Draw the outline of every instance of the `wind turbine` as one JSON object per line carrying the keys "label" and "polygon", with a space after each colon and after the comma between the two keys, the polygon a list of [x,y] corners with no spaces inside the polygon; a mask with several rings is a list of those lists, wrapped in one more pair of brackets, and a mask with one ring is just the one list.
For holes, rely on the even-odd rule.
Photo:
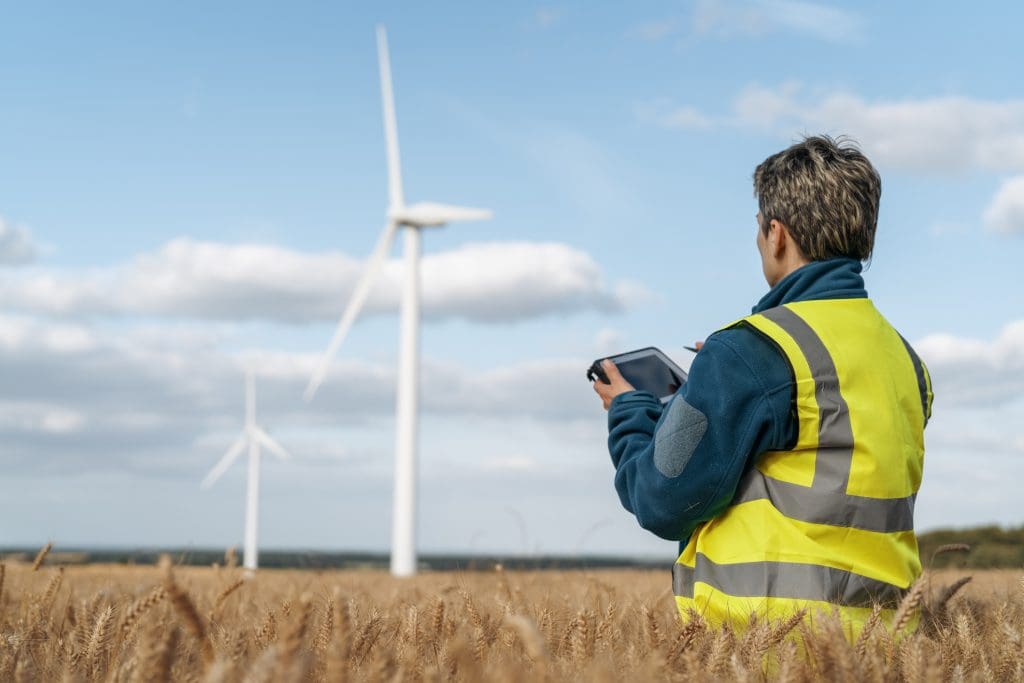
{"label": "wind turbine", "polygon": [[247,446],[249,455],[243,565],[247,570],[255,570],[258,565],[257,530],[258,524],[258,506],[260,475],[260,446],[264,447],[280,459],[285,460],[292,456],[255,423],[255,396],[254,379],[252,370],[246,370],[246,419],[243,431],[221,459],[207,475],[201,483],[201,488],[208,488],[221,477],[234,462]]}
{"label": "wind turbine", "polygon": [[489,219],[493,214],[488,210],[426,202],[406,205],[403,193],[397,131],[387,39],[384,26],[377,26],[377,40],[387,157],[389,201],[385,226],[329,344],[314,372],[305,393],[306,400],[310,400],[325,377],[330,363],[364,304],[373,284],[389,254],[394,237],[399,228],[405,228],[404,243],[405,275],[402,291],[400,322],[400,348],[396,412],[396,450],[392,529],[391,573],[396,576],[413,576],[416,571],[415,529],[417,444],[420,298],[419,263],[421,248],[421,228],[440,227],[451,222]]}

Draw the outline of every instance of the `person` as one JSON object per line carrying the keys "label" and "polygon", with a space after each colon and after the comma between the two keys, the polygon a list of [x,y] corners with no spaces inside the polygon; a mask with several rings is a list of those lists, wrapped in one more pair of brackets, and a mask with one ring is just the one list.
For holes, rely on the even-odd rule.
{"label": "person", "polygon": [[593,384],[608,411],[608,441],[619,499],[644,529],[681,544],[672,579],[677,605],[685,620],[693,609],[712,624],[744,628],[753,612],[762,618],[782,619],[806,608],[808,613],[838,610],[850,633],[856,633],[877,604],[888,617],[922,571],[912,518],[923,467],[925,425],[930,417],[933,394],[928,370],[913,349],[874,307],[865,290],[861,267],[872,255],[881,189],[880,176],[865,155],[849,139],[812,135],[758,164],[753,179],[758,206],[756,243],[769,290],[746,317],[711,334],[694,357],[687,381],[664,407],[654,395],[632,389],[610,360],[601,361],[610,382]]}

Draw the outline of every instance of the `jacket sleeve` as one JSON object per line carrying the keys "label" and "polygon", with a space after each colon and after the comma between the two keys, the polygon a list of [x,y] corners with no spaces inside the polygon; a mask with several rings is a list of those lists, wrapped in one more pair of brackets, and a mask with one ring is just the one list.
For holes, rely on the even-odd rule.
{"label": "jacket sleeve", "polygon": [[663,410],[655,396],[645,392],[628,392],[615,398],[609,409],[609,450],[616,469],[615,484],[622,505],[636,516],[640,526],[665,539],[685,541],[699,523],[714,518],[726,508],[749,461],[760,452],[784,447],[795,432],[795,420],[789,425],[792,390],[791,374],[781,355],[756,333],[746,330],[729,330],[714,334],[695,357],[687,381]]}

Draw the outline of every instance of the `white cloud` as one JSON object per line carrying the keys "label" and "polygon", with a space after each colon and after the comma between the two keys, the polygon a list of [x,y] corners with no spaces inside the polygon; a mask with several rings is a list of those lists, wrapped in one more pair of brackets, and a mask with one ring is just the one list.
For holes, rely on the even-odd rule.
{"label": "white cloud", "polygon": [[[955,520],[957,525],[1019,522],[1017,483],[1024,472],[1024,319],[1008,323],[994,339],[965,338],[947,334],[929,335],[913,345],[928,366],[935,394],[932,418],[925,432],[926,450],[924,478],[918,500],[917,521],[921,528],[948,526]],[[985,490],[985,496],[963,495],[970,490]]]}
{"label": "white cloud", "polygon": [[864,33],[864,19],[859,15],[850,11],[817,3],[798,0],[697,0],[688,19],[680,15],[639,23],[627,31],[627,36],[650,42],[657,42],[676,35],[686,33],[695,38],[708,37],[718,39],[749,38],[781,33],[801,35],[833,43],[847,43],[859,40]]}
{"label": "white cloud", "polygon": [[36,259],[39,250],[32,240],[31,233],[24,227],[10,225],[4,219],[0,217],[0,266],[11,265],[23,265]]}
{"label": "white cloud", "polygon": [[[301,397],[319,355],[312,353],[254,351],[226,353],[201,334],[124,331],[120,325],[108,331],[50,322],[23,316],[0,316],[0,440],[15,469],[45,470],[89,462],[94,467],[126,466],[141,471],[161,469],[170,458],[180,456],[182,469],[197,468],[207,450],[196,445],[228,438],[240,423],[242,412],[242,378],[245,367],[256,367],[259,420],[268,427],[292,429],[322,451],[335,436],[331,430],[386,429],[394,411],[395,370],[392,364],[349,359],[333,363],[328,377],[314,401],[306,404]],[[427,358],[421,364],[422,412],[429,419],[456,418],[461,421],[524,419],[539,424],[584,419],[603,426],[600,407],[582,375],[589,358],[548,359],[481,370]],[[523,451],[493,456],[523,458]],[[168,335],[178,338],[178,347],[167,345]]]}
{"label": "white cloud", "polygon": [[695,33],[725,38],[741,36],[761,36],[777,32],[802,34],[830,42],[848,42],[858,39],[862,35],[864,22],[860,16],[849,11],[821,4],[797,0],[699,0],[694,8],[693,23]]}
{"label": "white cloud", "polygon": [[[78,271],[34,269],[0,278],[0,296],[11,307],[26,311],[78,316],[134,314],[227,320],[266,319],[288,322],[331,320],[339,317],[361,273],[364,261],[338,252],[319,254],[305,253],[270,245],[231,245],[178,238],[153,253],[140,255],[129,263],[111,268]],[[484,322],[507,321],[586,310],[619,311],[633,304],[645,291],[640,285],[623,281],[609,287],[597,262],[584,252],[559,242],[468,243],[450,251],[426,254],[421,263],[423,311],[426,318],[459,318]],[[371,314],[398,309],[403,266],[399,258],[388,262],[364,309]]]}
{"label": "white cloud", "polygon": [[667,127],[705,128],[710,125],[758,130],[790,138],[805,133],[847,134],[858,140],[872,159],[883,166],[926,172],[959,172],[976,169],[1003,171],[1024,170],[1024,100],[985,100],[956,96],[945,96],[915,99],[869,101],[858,95],[841,91],[813,92],[798,83],[790,82],[773,88],[755,84],[743,89],[735,99],[730,113],[716,117],[700,111],[689,105],[670,107],[663,102],[657,103],[659,115],[645,120]]}
{"label": "white cloud", "polygon": [[1024,233],[1024,174],[1009,179],[1003,182],[984,214],[985,225],[992,231],[1004,233]]}
{"label": "white cloud", "polygon": [[1024,319],[1007,324],[993,341],[965,338],[944,334],[937,334],[926,337],[914,345],[930,370],[937,402],[953,406],[995,406],[1011,404],[1024,399]]}

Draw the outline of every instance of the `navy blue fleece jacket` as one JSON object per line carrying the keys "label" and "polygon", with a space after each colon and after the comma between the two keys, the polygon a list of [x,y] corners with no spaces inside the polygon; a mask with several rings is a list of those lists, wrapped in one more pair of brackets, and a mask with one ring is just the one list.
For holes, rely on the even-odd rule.
{"label": "navy blue fleece jacket", "polygon": [[[794,381],[787,360],[769,340],[743,325],[713,333],[693,360],[688,379],[664,410],[659,400],[649,392],[633,391],[618,395],[609,406],[609,450],[616,469],[615,485],[623,506],[637,517],[640,526],[663,538],[685,542],[698,524],[720,515],[730,503],[744,470],[761,452],[790,448],[796,440],[798,425],[793,407]],[[793,301],[866,298],[860,261],[842,258],[810,263],[781,279],[753,309],[754,314]],[[664,441],[655,458],[655,438]],[[667,416],[672,423],[661,430]]]}

